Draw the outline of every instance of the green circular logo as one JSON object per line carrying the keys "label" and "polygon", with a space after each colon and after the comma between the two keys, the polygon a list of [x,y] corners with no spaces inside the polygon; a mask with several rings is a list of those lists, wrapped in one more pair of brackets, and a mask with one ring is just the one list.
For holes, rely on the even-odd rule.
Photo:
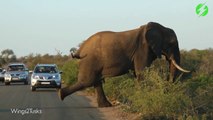
{"label": "green circular logo", "polygon": [[196,14],[199,16],[206,16],[208,13],[208,6],[206,6],[204,2],[204,4],[200,3],[202,4],[198,4],[196,7]]}

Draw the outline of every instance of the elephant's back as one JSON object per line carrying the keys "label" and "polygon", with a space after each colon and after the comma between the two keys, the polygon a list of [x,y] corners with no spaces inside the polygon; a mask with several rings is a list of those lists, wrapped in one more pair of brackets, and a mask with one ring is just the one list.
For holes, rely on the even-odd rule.
{"label": "elephant's back", "polygon": [[93,35],[83,42],[80,47],[78,51],[77,50],[77,54],[79,54],[79,56],[89,56],[87,55],[92,56],[99,54],[100,50],[101,43],[100,45],[101,39],[101,34],[97,33]]}

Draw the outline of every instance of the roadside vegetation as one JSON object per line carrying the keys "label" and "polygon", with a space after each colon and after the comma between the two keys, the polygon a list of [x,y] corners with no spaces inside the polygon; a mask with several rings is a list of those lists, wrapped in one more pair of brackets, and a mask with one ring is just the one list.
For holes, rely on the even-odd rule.
{"label": "roadside vegetation", "polygon": [[[141,119],[169,119],[192,120],[213,120],[213,53],[213,49],[199,50],[194,49],[189,51],[181,50],[181,66],[188,69],[192,71],[191,73],[187,74],[180,74],[179,78],[173,83],[166,80],[169,72],[168,68],[168,64],[165,60],[159,59],[155,60],[151,67],[147,68],[143,71],[143,80],[137,81],[134,77],[131,71],[127,74],[118,77],[108,78],[105,80],[104,89],[109,99],[115,99],[121,103],[123,110],[129,112],[138,113],[141,115]],[[38,63],[54,63],[58,65],[59,69],[63,71],[62,78],[66,84],[72,85],[77,79],[78,67],[78,60],[71,60],[69,56],[63,56],[59,54],[55,55],[35,55],[31,54],[25,57],[17,58],[17,61],[21,61],[25,63],[31,69]]]}

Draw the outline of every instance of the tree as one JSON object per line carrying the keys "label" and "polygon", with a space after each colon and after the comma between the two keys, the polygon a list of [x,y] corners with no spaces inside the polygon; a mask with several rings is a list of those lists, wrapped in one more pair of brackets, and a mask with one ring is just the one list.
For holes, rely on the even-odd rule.
{"label": "tree", "polygon": [[1,66],[10,62],[16,62],[17,60],[16,56],[13,51],[14,50],[8,49],[4,49],[6,50],[1,51],[0,58],[0,66]]}

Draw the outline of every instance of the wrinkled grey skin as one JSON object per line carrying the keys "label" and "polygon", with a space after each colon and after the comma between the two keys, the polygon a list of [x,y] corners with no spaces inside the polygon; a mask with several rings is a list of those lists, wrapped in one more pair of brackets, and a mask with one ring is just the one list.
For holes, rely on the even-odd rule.
{"label": "wrinkled grey skin", "polygon": [[98,106],[101,107],[107,107],[111,106],[110,102],[107,99],[103,91],[102,82],[105,77],[112,77],[121,75],[127,73],[130,69],[134,71],[137,79],[141,79],[141,71],[146,67],[150,65],[157,57],[161,59],[161,55],[165,55],[170,66],[170,79],[174,80],[177,76],[177,70],[175,66],[171,63],[171,59],[175,60],[178,65],[180,64],[180,55],[177,38],[175,32],[171,29],[163,26],[157,23],[151,22],[145,25],[144,25],[139,28],[127,31],[121,32],[116,32],[106,31],[97,33],[93,35],[85,41],[77,52],[73,57],[80,59],[79,65],[78,82],[74,85],[63,88],[59,91],[59,97],[63,100],[67,96],[79,90],[89,87],[94,86],[96,90]]}

